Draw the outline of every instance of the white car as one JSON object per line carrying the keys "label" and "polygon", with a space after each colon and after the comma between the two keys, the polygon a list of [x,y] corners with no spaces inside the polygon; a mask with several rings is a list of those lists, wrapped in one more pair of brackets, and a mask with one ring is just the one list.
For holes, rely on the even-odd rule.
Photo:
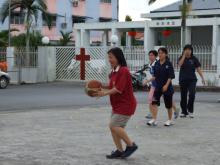
{"label": "white car", "polygon": [[5,89],[8,85],[10,81],[10,79],[9,74],[4,72],[0,70],[0,89]]}

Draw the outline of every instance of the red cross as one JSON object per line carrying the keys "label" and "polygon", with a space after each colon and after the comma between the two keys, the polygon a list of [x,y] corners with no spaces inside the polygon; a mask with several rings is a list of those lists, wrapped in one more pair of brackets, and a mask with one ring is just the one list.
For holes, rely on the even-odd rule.
{"label": "red cross", "polygon": [[90,61],[90,56],[85,54],[85,48],[80,48],[80,54],[78,55],[76,55],[76,60],[79,61],[80,61],[80,78],[81,80],[85,80],[85,63],[86,61]]}

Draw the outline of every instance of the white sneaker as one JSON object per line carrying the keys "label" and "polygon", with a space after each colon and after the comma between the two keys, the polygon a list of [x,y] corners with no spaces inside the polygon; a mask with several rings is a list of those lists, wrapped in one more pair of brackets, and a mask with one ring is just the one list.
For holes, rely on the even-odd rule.
{"label": "white sneaker", "polygon": [[157,121],[154,119],[153,119],[148,122],[147,123],[148,126],[157,126]]}
{"label": "white sneaker", "polygon": [[165,126],[169,127],[170,126],[174,125],[174,122],[170,120],[169,120],[165,122],[164,125]]}
{"label": "white sneaker", "polygon": [[189,113],[189,118],[194,118],[194,114],[193,113]]}
{"label": "white sneaker", "polygon": [[180,118],[185,118],[189,115],[182,114],[181,113]]}

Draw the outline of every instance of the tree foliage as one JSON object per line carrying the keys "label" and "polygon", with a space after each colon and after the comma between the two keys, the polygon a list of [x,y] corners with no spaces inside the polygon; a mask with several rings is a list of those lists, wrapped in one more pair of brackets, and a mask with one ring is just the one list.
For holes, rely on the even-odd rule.
{"label": "tree foliage", "polygon": [[59,42],[60,45],[63,46],[67,46],[70,41],[71,41],[72,37],[72,32],[68,32],[60,31],[62,37]]}

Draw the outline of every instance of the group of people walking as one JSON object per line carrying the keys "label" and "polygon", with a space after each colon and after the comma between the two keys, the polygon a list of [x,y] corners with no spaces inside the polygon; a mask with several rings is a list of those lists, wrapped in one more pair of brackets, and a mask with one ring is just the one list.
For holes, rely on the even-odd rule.
{"label": "group of people walking", "polygon": [[[109,76],[110,80],[109,85],[105,86],[106,90],[101,90],[94,94],[94,96],[101,97],[109,95],[112,108],[112,112],[109,126],[116,148],[117,149],[110,154],[106,156],[109,159],[127,158],[133,154],[138,148],[134,141],[131,140],[125,130],[127,123],[136,110],[137,102],[133,92],[131,76],[123,52],[120,48],[115,47],[108,51],[109,62],[112,68],[112,70]],[[148,100],[150,112],[151,120],[147,122],[147,125],[152,126],[157,126],[157,122],[158,106],[160,106],[160,98],[163,96],[165,106],[168,113],[168,120],[164,124],[164,126],[169,126],[173,125],[173,111],[174,113],[174,118],[178,118],[178,112],[175,104],[173,100],[174,90],[172,83],[172,81],[175,77],[174,69],[169,57],[167,49],[165,47],[161,47],[158,51],[154,50],[149,52],[150,69],[151,78],[142,82],[146,84],[151,82],[151,87],[148,96]],[[202,79],[203,85],[205,82],[201,69],[201,65],[198,60],[193,54],[193,47],[190,45],[186,45],[183,50],[183,52],[178,61],[180,68],[179,80],[181,95],[181,100],[180,105],[182,110],[181,117],[185,117],[189,116],[193,119],[196,84],[197,80],[195,72],[197,70]],[[122,140],[126,145],[125,151],[123,148]],[[189,99],[187,98],[189,93]]]}

